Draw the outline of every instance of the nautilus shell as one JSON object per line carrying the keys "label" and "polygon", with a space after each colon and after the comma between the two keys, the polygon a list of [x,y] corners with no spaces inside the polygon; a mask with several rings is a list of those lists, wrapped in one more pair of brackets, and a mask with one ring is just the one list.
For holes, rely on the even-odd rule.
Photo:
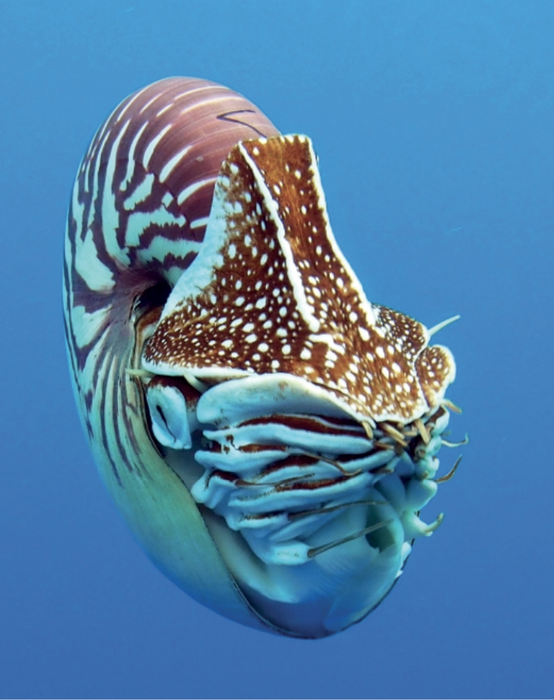
{"label": "nautilus shell", "polygon": [[418,513],[437,492],[437,457],[453,406],[444,395],[456,372],[453,357],[445,347],[428,345],[434,330],[396,311],[370,303],[332,234],[312,143],[305,135],[282,135],[255,106],[231,90],[204,80],[173,78],[153,84],[123,101],[97,132],[79,168],[72,196],[65,244],[64,299],[68,353],[78,407],[103,483],[138,541],[159,570],[199,602],[240,623],[286,635],[313,638],[334,634],[361,620],[380,603],[398,579],[416,538],[431,534],[442,518],[426,525]]}

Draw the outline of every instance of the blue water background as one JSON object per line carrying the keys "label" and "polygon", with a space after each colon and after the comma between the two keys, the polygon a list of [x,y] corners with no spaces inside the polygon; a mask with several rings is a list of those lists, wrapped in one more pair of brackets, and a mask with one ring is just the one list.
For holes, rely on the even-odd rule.
{"label": "blue water background", "polygon": [[[553,429],[554,97],[554,2],[531,0],[234,1],[130,0],[0,1],[0,289],[2,328],[0,335],[0,696],[70,697],[360,697],[534,697],[554,694],[553,544],[554,540],[552,433]],[[430,326],[459,312],[463,319],[438,337],[455,351],[459,376],[449,395],[465,410],[452,424],[455,437],[470,431],[471,441],[455,480],[444,485],[424,513],[429,520],[445,511],[443,528],[417,546],[398,585],[385,603],[360,625],[324,642],[296,641],[255,632],[225,620],[196,604],[159,574],[140,551],[102,489],[83,438],[71,394],[62,335],[60,282],[65,215],[74,173],[94,131],[123,96],[169,74],[212,78],[241,92],[260,106],[283,132],[307,132],[315,143],[335,235],[362,281],[370,299],[413,315]],[[461,451],[442,451],[446,469]]]}

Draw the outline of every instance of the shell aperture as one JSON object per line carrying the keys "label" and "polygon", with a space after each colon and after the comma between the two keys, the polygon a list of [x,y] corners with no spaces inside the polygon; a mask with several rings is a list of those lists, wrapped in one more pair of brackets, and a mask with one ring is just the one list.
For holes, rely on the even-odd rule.
{"label": "shell aperture", "polygon": [[[399,577],[415,537],[430,534],[442,519],[426,526],[418,512],[436,493],[437,454],[450,416],[444,394],[456,374],[452,355],[444,346],[427,346],[431,335],[422,324],[400,313],[369,302],[357,277],[340,251],[331,230],[313,148],[307,136],[281,136],[258,116],[254,127],[246,125],[225,152],[219,129],[257,112],[221,107],[206,119],[214,134],[188,142],[176,136],[162,155],[158,150],[172,131],[179,103],[210,89],[227,90],[202,81],[170,84],[162,81],[131,98],[110,119],[120,130],[104,127],[95,138],[76,184],[66,259],[70,282],[67,286],[68,345],[82,415],[104,483],[143,547],[164,573],[201,602],[242,623],[292,636],[319,637],[335,633],[362,619],[382,600]],[[156,117],[168,120],[147,143],[140,142],[152,125],[144,116],[152,99]],[[204,191],[202,209],[184,211],[199,191]],[[154,194],[173,220],[148,201]],[[195,174],[189,183],[183,179],[187,169]],[[202,172],[204,158],[212,165]]]}

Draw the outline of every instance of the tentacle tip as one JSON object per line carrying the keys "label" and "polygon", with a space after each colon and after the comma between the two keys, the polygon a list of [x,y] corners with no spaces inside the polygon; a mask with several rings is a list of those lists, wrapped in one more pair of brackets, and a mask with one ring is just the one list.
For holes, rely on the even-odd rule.
{"label": "tentacle tip", "polygon": [[444,483],[450,481],[456,472],[462,459],[462,455],[460,455],[449,472],[442,477],[435,479],[435,483],[439,484]]}
{"label": "tentacle tip", "polygon": [[128,378],[135,379],[150,379],[155,375],[151,372],[143,369],[128,368],[124,370]]}
{"label": "tentacle tip", "polygon": [[444,520],[444,513],[439,513],[439,514],[433,523],[430,524],[425,528],[424,533],[427,536],[429,536],[440,527]]}
{"label": "tentacle tip", "polygon": [[448,409],[457,414],[462,414],[463,412],[462,408],[458,406],[449,399],[443,398],[441,402],[441,405]]}

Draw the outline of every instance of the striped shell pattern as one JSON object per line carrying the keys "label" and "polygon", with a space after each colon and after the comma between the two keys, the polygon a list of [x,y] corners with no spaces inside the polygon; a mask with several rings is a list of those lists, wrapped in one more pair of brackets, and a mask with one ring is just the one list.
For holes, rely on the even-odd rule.
{"label": "striped shell pattern", "polygon": [[97,132],[79,168],[72,196],[65,245],[64,304],[69,362],[80,415],[103,482],[139,543],[160,570],[199,602],[240,623],[290,636],[314,638],[333,634],[364,618],[388,593],[402,571],[415,538],[431,534],[442,518],[426,525],[418,513],[437,491],[437,457],[452,405],[443,397],[455,374],[454,359],[445,347],[428,344],[433,331],[401,313],[371,303],[331,232],[316,159],[309,137],[281,134],[255,106],[233,91],[205,80],[172,77],[149,86],[123,101]]}

